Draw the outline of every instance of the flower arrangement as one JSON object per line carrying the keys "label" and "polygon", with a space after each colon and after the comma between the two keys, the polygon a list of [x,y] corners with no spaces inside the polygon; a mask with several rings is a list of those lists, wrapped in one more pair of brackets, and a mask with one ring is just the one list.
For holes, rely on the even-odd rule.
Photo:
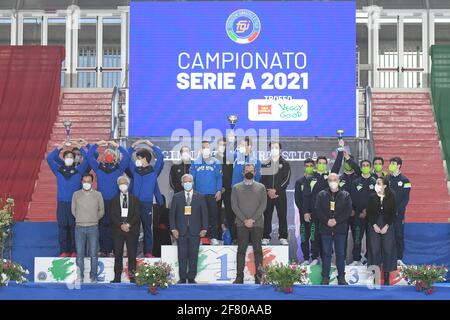
{"label": "flower arrangement", "polygon": [[266,265],[262,268],[262,283],[275,286],[275,289],[285,293],[292,293],[294,284],[298,283],[302,285],[307,284],[308,280],[308,276],[306,267],[303,267],[294,263],[288,264],[278,263]]}
{"label": "flower arrangement", "polygon": [[20,264],[11,262],[11,261],[4,259],[0,261],[0,286],[7,286],[10,281],[16,281],[16,283],[23,283],[27,281],[26,277],[29,273],[29,271],[23,268]]}
{"label": "flower arrangement", "polygon": [[0,197],[0,259],[3,259],[3,255],[6,245],[6,243],[11,233],[13,223],[14,203],[14,199],[7,197],[3,197],[5,198]]}
{"label": "flower arrangement", "polygon": [[401,267],[400,273],[402,277],[407,281],[409,285],[415,285],[416,291],[423,291],[428,295],[432,294],[435,290],[433,286],[435,282],[444,282],[448,269],[446,266],[440,266],[424,265],[422,266],[407,266]]}
{"label": "flower arrangement", "polygon": [[164,289],[174,282],[173,281],[174,277],[172,272],[172,268],[169,264],[161,262],[157,262],[153,264],[144,263],[138,267],[135,277],[136,284],[140,286],[144,285],[148,285],[148,291],[153,295],[157,295],[159,287],[160,288]]}

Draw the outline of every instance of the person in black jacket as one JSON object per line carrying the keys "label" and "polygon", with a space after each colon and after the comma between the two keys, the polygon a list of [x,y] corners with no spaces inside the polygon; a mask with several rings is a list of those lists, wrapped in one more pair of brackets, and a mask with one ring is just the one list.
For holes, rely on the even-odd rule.
{"label": "person in black jacket", "polygon": [[279,240],[281,245],[288,245],[287,205],[286,189],[289,183],[291,172],[289,163],[281,156],[281,143],[277,142],[272,142],[268,144],[271,151],[271,158],[261,164],[261,171],[262,175],[261,182],[266,187],[267,193],[267,206],[264,215],[264,231],[262,243],[264,245],[268,245],[271,239],[270,235],[272,231],[272,217],[274,208],[276,207],[279,223]]}
{"label": "person in black jacket", "polygon": [[[309,223],[311,223],[311,232],[310,236],[311,248],[311,261],[310,265],[318,265],[319,261],[318,259],[321,252],[320,236],[318,233],[318,222],[315,213],[315,209],[316,199],[319,192],[328,188],[328,178],[330,171],[327,169],[328,161],[327,157],[323,156],[319,156],[316,161],[316,170],[312,175],[308,177],[304,184],[302,205],[304,214],[304,220]],[[338,152],[336,159],[332,167],[331,172],[338,174],[341,168],[342,164],[345,143],[343,139],[339,139],[338,144],[339,145]]]}
{"label": "person in black jacket", "polygon": [[236,226],[235,221],[236,217],[232,209],[231,204],[232,181],[234,160],[234,150],[228,150],[226,147],[227,142],[226,138],[222,138],[224,139],[218,141],[217,151],[215,156],[222,164],[222,195],[221,199],[217,202],[218,204],[220,215],[220,219],[221,223],[219,225],[221,230],[220,234],[227,229],[229,230],[231,235],[232,241],[236,241],[237,239]]}
{"label": "person in black jacket", "polygon": [[299,213],[300,225],[301,248],[303,255],[303,261],[302,265],[307,265],[309,264],[311,248],[310,249],[311,231],[311,222],[306,222],[304,218],[303,203],[303,191],[305,187],[305,183],[307,182],[308,178],[314,174],[314,167],[315,163],[313,159],[307,158],[304,162],[304,176],[296,181],[295,186],[295,203]]}
{"label": "person in black jacket", "polygon": [[339,190],[339,176],[335,173],[331,173],[328,177],[328,182],[329,188],[320,192],[317,197],[315,213],[319,222],[319,232],[321,236],[322,248],[322,285],[328,285],[330,280],[331,259],[333,248],[333,242],[336,255],[336,263],[338,271],[338,285],[347,285],[345,278],[345,245],[348,233],[348,221],[351,215],[352,209],[352,204],[350,194],[344,190]]}
{"label": "person in black jacket", "polygon": [[[362,173],[360,177],[353,181],[350,193],[352,199],[354,214],[350,219],[350,227],[352,232],[353,246],[352,254],[353,256],[353,262],[349,265],[354,266],[359,266],[364,264],[367,260],[367,244],[366,247],[366,252],[362,258],[361,253],[364,234],[366,233],[367,225],[367,214],[366,210],[369,197],[375,193],[376,175],[371,173],[371,162],[368,160],[361,160],[361,169]],[[367,242],[367,235],[366,237],[366,244]]]}
{"label": "person in black jacket", "polygon": [[140,229],[140,204],[138,198],[133,195],[128,191],[130,183],[129,178],[124,175],[119,177],[117,181],[120,191],[119,195],[118,195],[111,200],[111,212],[112,234],[114,246],[114,251],[115,261],[114,268],[115,276],[112,283],[120,283],[123,269],[123,253],[124,243],[126,243],[128,259],[128,271],[130,282],[134,282],[134,274],[136,270],[136,258],[138,245],[138,241]]}
{"label": "person in black jacket", "polygon": [[181,183],[181,177],[185,174],[189,173],[191,164],[191,152],[190,148],[186,146],[182,146],[180,150],[180,158],[181,162],[177,163],[174,163],[170,169],[170,180],[169,178],[170,186],[175,193],[183,191],[183,187]]}
{"label": "person in black jacket", "polygon": [[390,272],[397,270],[395,230],[394,225],[397,210],[396,205],[395,195],[389,187],[389,177],[377,178],[375,188],[376,194],[371,195],[368,201],[367,210],[368,225],[369,251],[368,265],[375,265],[383,268],[384,274],[384,284],[389,286],[389,278]]}

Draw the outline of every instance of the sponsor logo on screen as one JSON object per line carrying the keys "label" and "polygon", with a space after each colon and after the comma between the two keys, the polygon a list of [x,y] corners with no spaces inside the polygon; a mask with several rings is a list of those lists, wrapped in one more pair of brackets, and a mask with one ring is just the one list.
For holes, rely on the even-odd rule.
{"label": "sponsor logo on screen", "polygon": [[251,99],[248,103],[248,117],[250,121],[306,121],[308,118],[308,104],[307,100],[303,99],[275,100],[257,99]]}
{"label": "sponsor logo on screen", "polygon": [[270,104],[268,105],[258,105],[258,115],[265,114],[271,115],[272,113],[272,105]]}
{"label": "sponsor logo on screen", "polygon": [[260,33],[261,27],[260,21],[257,15],[253,12],[249,10],[245,9],[240,9],[233,12],[228,18],[226,22],[226,30],[227,34],[231,40],[237,43],[242,44],[247,44],[252,42],[258,37]]}

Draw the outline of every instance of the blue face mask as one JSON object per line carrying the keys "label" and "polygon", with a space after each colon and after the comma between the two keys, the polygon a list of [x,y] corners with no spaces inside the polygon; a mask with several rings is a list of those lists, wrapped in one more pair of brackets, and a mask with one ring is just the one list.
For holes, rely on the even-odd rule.
{"label": "blue face mask", "polygon": [[183,185],[185,191],[189,191],[192,190],[193,184],[190,182],[185,182]]}

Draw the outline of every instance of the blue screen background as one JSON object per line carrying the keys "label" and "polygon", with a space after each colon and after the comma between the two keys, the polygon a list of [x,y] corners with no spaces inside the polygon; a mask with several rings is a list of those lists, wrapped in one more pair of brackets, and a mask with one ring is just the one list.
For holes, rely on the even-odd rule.
{"label": "blue screen background", "polygon": [[[226,116],[233,113],[240,117],[238,126],[244,129],[280,129],[280,136],[336,136],[336,129],[345,129],[345,136],[356,136],[356,43],[355,2],[344,2],[131,2],[130,25],[130,75],[129,136],[170,136],[176,128],[185,128],[193,132],[193,121],[202,120],[203,129],[216,128],[223,130],[229,128]],[[303,71],[292,68],[288,70],[256,70],[230,69],[225,72],[237,72],[236,90],[182,90],[177,88],[177,73],[182,72],[223,72],[215,70],[182,70],[178,68],[178,53],[183,52],[195,53],[236,52],[306,52],[308,65]],[[308,100],[308,121],[249,121],[247,115],[248,99],[262,99],[266,96],[286,96]],[[256,13],[261,23],[261,33],[255,41],[249,44],[237,44],[228,37],[225,31],[226,20],[231,13],[239,9],[247,9]],[[309,72],[309,90],[261,90],[261,74],[265,72]],[[257,86],[256,90],[240,90],[239,85],[244,72],[252,72]]]}

